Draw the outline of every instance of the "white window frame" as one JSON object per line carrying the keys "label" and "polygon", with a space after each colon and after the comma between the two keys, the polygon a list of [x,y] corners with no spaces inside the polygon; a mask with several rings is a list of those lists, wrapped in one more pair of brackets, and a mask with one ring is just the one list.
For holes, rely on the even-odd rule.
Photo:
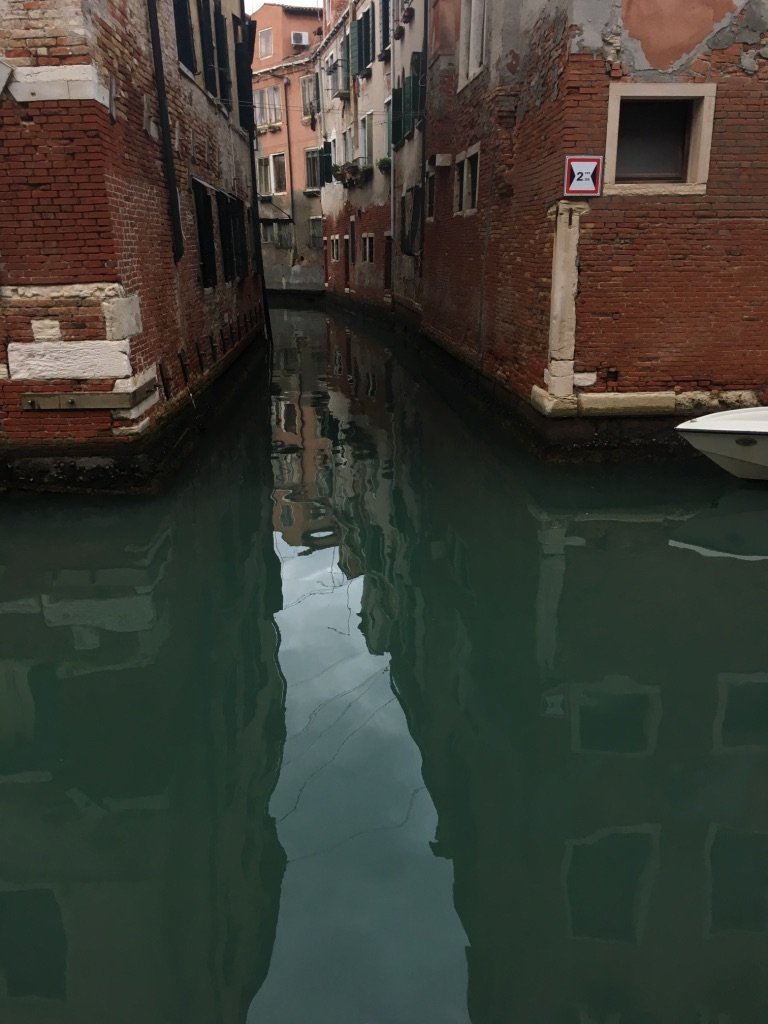
{"label": "white window frame", "polygon": [[485,66],[485,48],[487,0],[461,0],[458,77],[457,92],[461,90],[483,71]]}
{"label": "white window frame", "polygon": [[[265,59],[271,57],[273,54],[273,32],[272,28],[267,28],[259,31],[259,59]],[[265,43],[268,37],[269,47],[268,52],[265,52]]]}
{"label": "white window frame", "polygon": [[311,105],[314,106],[314,113],[319,114],[319,98],[317,94],[317,80],[314,73],[300,77],[299,81],[300,87],[300,94],[302,106],[302,120],[308,120],[312,117],[312,112],[306,109],[307,105],[305,102],[305,93],[307,90],[305,83],[309,82],[311,91]]}
{"label": "white window frame", "polygon": [[[373,151],[375,148],[375,143],[373,137],[373,111],[368,111],[359,118],[359,158],[362,165],[372,166],[373,162]],[[368,128],[369,118],[371,127],[370,132],[372,152],[368,153]]]}
{"label": "white window frame", "polygon": [[[480,183],[480,144],[477,143],[458,154],[455,159],[454,182],[454,216],[474,216],[478,210]],[[477,188],[474,206],[470,206],[471,198],[469,159],[477,154]],[[458,167],[463,164],[463,179],[462,183],[463,189],[461,199],[461,208],[459,208],[458,182],[459,178]]]}
{"label": "white window frame", "polygon": [[[282,123],[282,94],[279,86],[262,86],[254,90],[254,114],[257,128],[265,127]],[[263,101],[257,98],[257,94],[263,94]],[[260,116],[266,119],[259,120]]]}
{"label": "white window frame", "polygon": [[[315,146],[304,149],[305,159],[305,187],[307,191],[318,191],[322,188],[323,180],[323,165],[322,161],[323,151],[320,147]],[[309,168],[308,158],[311,153],[316,154],[317,168],[317,176],[318,182],[315,186],[310,184],[308,178],[308,166]]]}
{"label": "white window frame", "polygon": [[[709,175],[717,86],[713,84],[700,84],[610,83],[605,156],[605,172],[604,195],[706,195]],[[690,130],[687,180],[683,182],[616,182],[616,173],[621,103],[624,98],[656,100],[661,99],[694,100],[693,119]]]}
{"label": "white window frame", "polygon": [[375,235],[372,233],[363,233],[361,236],[361,262],[372,264],[374,261],[374,243]]}
{"label": "white window frame", "polygon": [[340,234],[330,235],[331,251],[331,262],[337,263],[340,262]]}

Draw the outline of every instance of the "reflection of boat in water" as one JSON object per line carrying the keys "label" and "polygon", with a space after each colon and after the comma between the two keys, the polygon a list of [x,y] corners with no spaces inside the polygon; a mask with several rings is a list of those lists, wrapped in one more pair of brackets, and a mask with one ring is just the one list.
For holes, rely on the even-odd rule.
{"label": "reflection of boat in water", "polygon": [[768,480],[768,407],[759,407],[722,411],[697,417],[678,425],[677,429],[692,446],[731,474],[743,479]]}
{"label": "reflection of boat in water", "polygon": [[669,546],[693,551],[706,557],[729,558],[745,561],[757,561],[768,560],[768,508],[762,500],[757,506],[754,500],[758,495],[753,491],[733,495],[721,502],[716,509],[700,513],[679,526],[669,541]]}

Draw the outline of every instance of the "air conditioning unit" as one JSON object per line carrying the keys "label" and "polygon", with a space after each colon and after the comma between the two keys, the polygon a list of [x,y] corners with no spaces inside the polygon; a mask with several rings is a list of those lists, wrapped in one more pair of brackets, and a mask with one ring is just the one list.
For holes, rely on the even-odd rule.
{"label": "air conditioning unit", "polygon": [[295,31],[291,33],[291,44],[295,47],[309,47],[309,33],[307,32]]}

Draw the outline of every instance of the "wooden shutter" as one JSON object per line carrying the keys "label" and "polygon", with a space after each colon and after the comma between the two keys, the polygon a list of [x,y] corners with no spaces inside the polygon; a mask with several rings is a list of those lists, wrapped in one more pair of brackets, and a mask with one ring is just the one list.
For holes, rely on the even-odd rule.
{"label": "wooden shutter", "polygon": [[217,88],[217,79],[212,28],[210,0],[198,0],[198,12],[200,27],[204,82],[206,90],[213,95],[218,95]]}
{"label": "wooden shutter", "polygon": [[179,61],[193,72],[197,72],[193,31],[189,7],[189,0],[173,0],[177,46]]}
{"label": "wooden shutter", "polygon": [[231,79],[229,55],[229,50],[226,19],[222,11],[220,0],[215,0],[214,13],[215,37],[219,91],[219,96],[226,107],[230,110],[232,106],[231,95]]}
{"label": "wooden shutter", "polygon": [[328,140],[323,142],[322,159],[322,181],[327,184],[333,180],[332,169],[331,144]]}
{"label": "wooden shutter", "polygon": [[392,124],[391,135],[392,145],[395,146],[401,142],[403,137],[403,92],[402,88],[392,88],[391,113]]}

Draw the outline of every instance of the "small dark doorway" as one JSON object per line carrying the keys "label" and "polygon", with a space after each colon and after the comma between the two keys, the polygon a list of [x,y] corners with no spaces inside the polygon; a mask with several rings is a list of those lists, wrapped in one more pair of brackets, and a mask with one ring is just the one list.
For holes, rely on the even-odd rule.
{"label": "small dark doorway", "polygon": [[393,252],[392,235],[385,235],[385,242],[384,265],[384,287],[385,291],[392,291],[392,266]]}

